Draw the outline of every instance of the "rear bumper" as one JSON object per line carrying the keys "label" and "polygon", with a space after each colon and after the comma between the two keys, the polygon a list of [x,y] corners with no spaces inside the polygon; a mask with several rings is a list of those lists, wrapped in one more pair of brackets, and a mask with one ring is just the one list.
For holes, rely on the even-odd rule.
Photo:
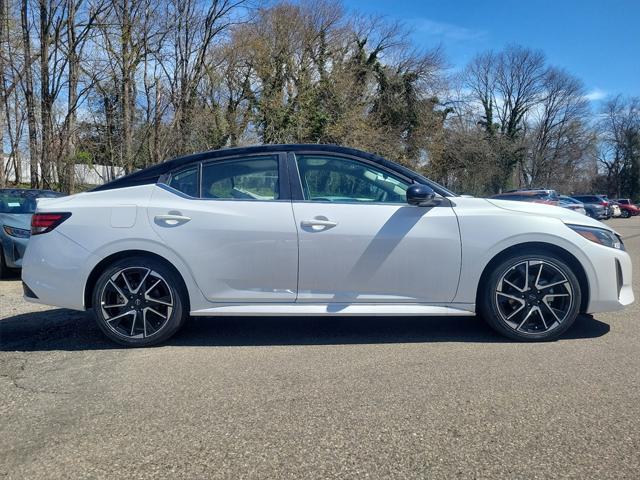
{"label": "rear bumper", "polygon": [[94,256],[84,248],[58,232],[54,231],[45,234],[33,236],[30,240],[22,264],[22,280],[34,295],[25,295],[24,299],[30,302],[57,306],[77,310],[85,310],[84,303],[84,288],[90,267],[95,264]]}

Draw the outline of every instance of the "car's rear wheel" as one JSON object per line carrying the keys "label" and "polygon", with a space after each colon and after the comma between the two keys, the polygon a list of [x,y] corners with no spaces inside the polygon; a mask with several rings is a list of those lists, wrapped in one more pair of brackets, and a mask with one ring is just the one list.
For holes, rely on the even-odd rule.
{"label": "car's rear wheel", "polygon": [[631,215],[629,211],[627,210],[622,210],[621,213],[621,217],[624,218],[629,218]]}
{"label": "car's rear wheel", "polygon": [[544,252],[532,252],[507,258],[494,267],[486,279],[486,284],[482,286],[479,309],[486,321],[498,332],[512,339],[523,341],[546,341],[556,339],[572,325],[578,315],[581,302],[580,284],[570,266],[562,259]]}
{"label": "car's rear wheel", "polygon": [[145,257],[131,257],[117,261],[106,269],[97,280],[93,293],[92,303],[95,317],[99,327],[111,340],[126,346],[148,346],[165,341],[179,329],[188,314],[186,307],[186,294],[181,280],[175,271],[160,261]]}

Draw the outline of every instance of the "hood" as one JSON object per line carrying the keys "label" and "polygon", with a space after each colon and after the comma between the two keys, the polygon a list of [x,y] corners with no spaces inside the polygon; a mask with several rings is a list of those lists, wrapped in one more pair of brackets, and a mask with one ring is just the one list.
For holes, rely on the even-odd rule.
{"label": "hood", "polygon": [[30,230],[31,226],[31,220],[32,214],[30,213],[13,214],[9,213],[0,213],[0,225],[6,225],[8,226]]}
{"label": "hood", "polygon": [[487,199],[488,202],[497,207],[503,209],[528,214],[556,218],[568,224],[581,225],[604,229],[614,232],[615,231],[603,223],[585,215],[572,210],[556,206],[530,202],[525,202],[491,199]]}

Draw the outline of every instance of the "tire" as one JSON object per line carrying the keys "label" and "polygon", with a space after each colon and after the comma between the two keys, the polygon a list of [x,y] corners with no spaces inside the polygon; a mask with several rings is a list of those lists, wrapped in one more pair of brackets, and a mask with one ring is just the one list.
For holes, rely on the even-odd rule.
{"label": "tire", "polygon": [[[485,278],[485,285],[479,296],[479,311],[489,325],[499,333],[511,339],[521,341],[552,341],[561,336],[574,322],[578,316],[582,298],[579,281],[569,265],[559,257],[544,251],[533,251],[514,255],[499,262]],[[528,272],[528,279],[525,283],[525,272]]]}
{"label": "tire", "polygon": [[179,330],[188,315],[188,296],[182,280],[174,270],[163,262],[149,257],[141,256],[132,256],[117,261],[105,269],[96,282],[92,296],[92,301],[94,316],[99,327],[106,336],[116,343],[130,347],[141,347],[154,345],[164,342]]}
{"label": "tire", "polygon": [[622,210],[621,215],[621,217],[627,219],[625,218],[630,218],[631,216],[630,212],[627,210]]}
{"label": "tire", "polygon": [[2,279],[6,278],[8,271],[4,258],[4,254],[2,250],[3,248],[1,244],[0,246],[0,279]]}

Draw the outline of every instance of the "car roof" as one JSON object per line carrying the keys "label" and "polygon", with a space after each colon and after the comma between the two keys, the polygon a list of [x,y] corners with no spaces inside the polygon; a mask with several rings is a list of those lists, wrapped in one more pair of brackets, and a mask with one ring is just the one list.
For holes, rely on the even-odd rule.
{"label": "car roof", "polygon": [[496,198],[502,196],[513,196],[517,195],[524,196],[529,196],[533,197],[533,196],[542,194],[547,195],[554,191],[552,190],[511,190],[498,194],[494,195],[493,198]]}
{"label": "car roof", "polygon": [[502,193],[532,193],[530,194],[541,193],[553,192],[556,190],[550,189],[545,189],[529,188],[527,189],[514,189],[505,191]]}
{"label": "car roof", "polygon": [[401,165],[374,154],[353,148],[329,144],[268,144],[250,146],[218,149],[179,157],[145,168],[109,182],[95,188],[91,191],[99,191],[155,183],[162,175],[186,165],[200,161],[212,161],[229,157],[268,153],[299,151],[315,153],[331,153],[352,156],[367,160],[395,170],[409,178],[421,182],[425,181],[434,186],[434,190],[441,190],[446,192],[450,195],[456,194],[417,173]]}

